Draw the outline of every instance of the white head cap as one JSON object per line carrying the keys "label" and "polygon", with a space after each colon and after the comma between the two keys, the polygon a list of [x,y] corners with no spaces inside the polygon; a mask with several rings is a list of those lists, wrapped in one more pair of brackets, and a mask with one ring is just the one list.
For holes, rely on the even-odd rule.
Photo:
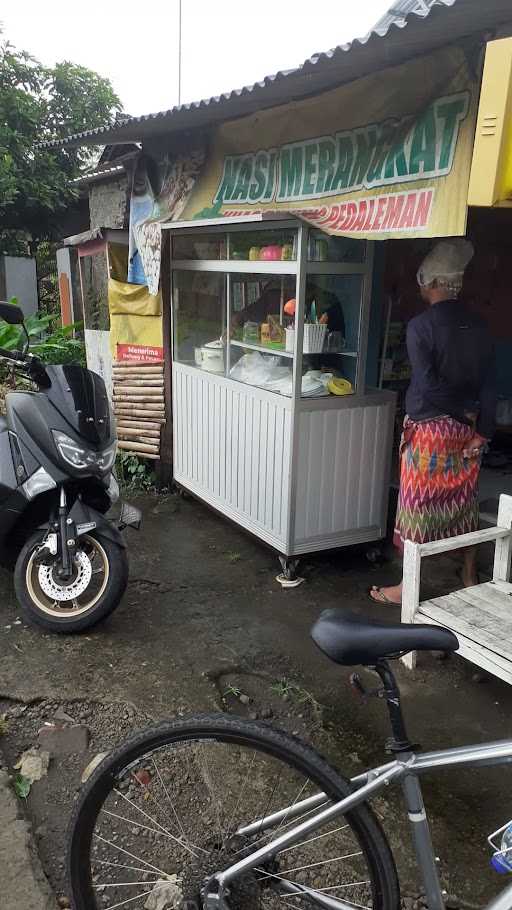
{"label": "white head cap", "polygon": [[474,248],[471,242],[462,238],[451,239],[438,242],[424,259],[417,273],[417,281],[420,286],[428,286],[434,281],[452,291],[458,294],[461,290],[464,271],[474,254]]}

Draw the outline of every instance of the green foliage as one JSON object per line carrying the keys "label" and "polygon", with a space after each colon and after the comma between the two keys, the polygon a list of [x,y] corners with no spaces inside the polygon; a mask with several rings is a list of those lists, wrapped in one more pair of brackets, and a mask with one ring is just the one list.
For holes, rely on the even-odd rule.
{"label": "green foliage", "polygon": [[14,789],[18,797],[22,799],[26,799],[30,793],[31,785],[31,781],[26,777],[19,772],[14,779]]}
{"label": "green foliage", "polygon": [[14,252],[27,252],[25,240],[32,241],[50,237],[55,233],[58,219],[73,203],[77,195],[71,181],[91,162],[96,150],[89,148],[40,149],[35,146],[42,141],[63,138],[71,134],[111,124],[121,105],[109,81],[84,67],[68,62],[59,63],[53,68],[44,66],[26,52],[18,50],[9,43],[0,44],[0,239],[2,248]]}
{"label": "green foliage", "polygon": [[148,462],[141,459],[136,455],[125,452],[119,452],[116,459],[116,475],[121,486],[132,491],[146,491],[154,487],[156,479],[155,474]]}
{"label": "green foliage", "polygon": [[[80,323],[62,327],[59,323],[52,328],[53,323],[58,323],[59,317],[52,315],[33,314],[25,318],[25,328],[28,334],[30,343],[30,351],[47,363],[60,364],[74,362],[85,364],[85,351],[83,343],[72,335],[81,329]],[[0,347],[9,350],[18,350],[22,348],[26,338],[23,328],[18,325],[11,325],[0,320]],[[10,302],[17,303],[14,297]]]}

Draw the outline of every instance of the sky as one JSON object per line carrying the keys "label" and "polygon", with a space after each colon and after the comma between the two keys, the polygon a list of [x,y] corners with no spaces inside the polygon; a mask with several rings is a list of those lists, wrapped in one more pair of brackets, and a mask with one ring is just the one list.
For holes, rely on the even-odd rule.
{"label": "sky", "polygon": [[[315,53],[364,35],[391,5],[391,0],[281,0],[182,0],[182,102],[195,101],[252,83],[279,70],[293,68]],[[79,4],[64,0],[26,0],[17,3],[11,2],[0,14],[4,38],[49,65],[66,59],[88,67],[110,79],[127,113],[136,115],[168,109],[178,102],[178,0],[90,0]]]}

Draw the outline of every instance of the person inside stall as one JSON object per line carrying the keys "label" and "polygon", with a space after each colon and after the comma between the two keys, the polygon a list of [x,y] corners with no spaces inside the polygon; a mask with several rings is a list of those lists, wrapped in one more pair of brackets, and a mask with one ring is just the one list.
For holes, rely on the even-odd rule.
{"label": "person inside stall", "polygon": [[[484,321],[459,300],[464,271],[474,252],[472,244],[465,239],[440,241],[425,258],[417,274],[421,295],[428,308],[409,322],[407,330],[407,349],[412,369],[411,380],[406,397],[406,415],[400,449],[400,485],[394,537],[395,546],[402,552],[405,539],[421,543],[468,533],[479,529],[478,480],[483,449],[494,433],[496,398],[494,352],[490,333]],[[369,594],[373,602],[400,605],[402,596],[402,582],[395,586],[371,588]],[[478,584],[475,547],[465,549],[461,577],[465,587]]]}
{"label": "person inside stall", "polygon": [[[290,303],[295,297],[295,281],[271,278],[265,284],[258,298],[252,303],[240,311],[232,313],[231,320],[232,327],[236,329],[243,326],[245,322],[264,323],[269,315],[280,316],[281,301]],[[345,321],[341,303],[337,295],[308,280],[306,292],[305,320],[328,324],[328,332],[335,331],[345,337]],[[284,311],[286,315],[290,315],[290,307]]]}

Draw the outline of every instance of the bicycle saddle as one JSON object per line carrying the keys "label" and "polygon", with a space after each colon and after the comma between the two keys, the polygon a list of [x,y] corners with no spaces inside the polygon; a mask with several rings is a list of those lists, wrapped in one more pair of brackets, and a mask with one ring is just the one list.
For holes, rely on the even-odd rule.
{"label": "bicycle saddle", "polygon": [[414,624],[390,624],[377,619],[369,619],[341,609],[328,609],[321,614],[311,630],[311,637],[316,644],[330,659],[339,664],[348,666],[357,665],[374,665],[380,660],[392,658],[410,651],[433,650],[451,652],[458,650],[459,643],[456,637],[451,631],[439,626]]}

